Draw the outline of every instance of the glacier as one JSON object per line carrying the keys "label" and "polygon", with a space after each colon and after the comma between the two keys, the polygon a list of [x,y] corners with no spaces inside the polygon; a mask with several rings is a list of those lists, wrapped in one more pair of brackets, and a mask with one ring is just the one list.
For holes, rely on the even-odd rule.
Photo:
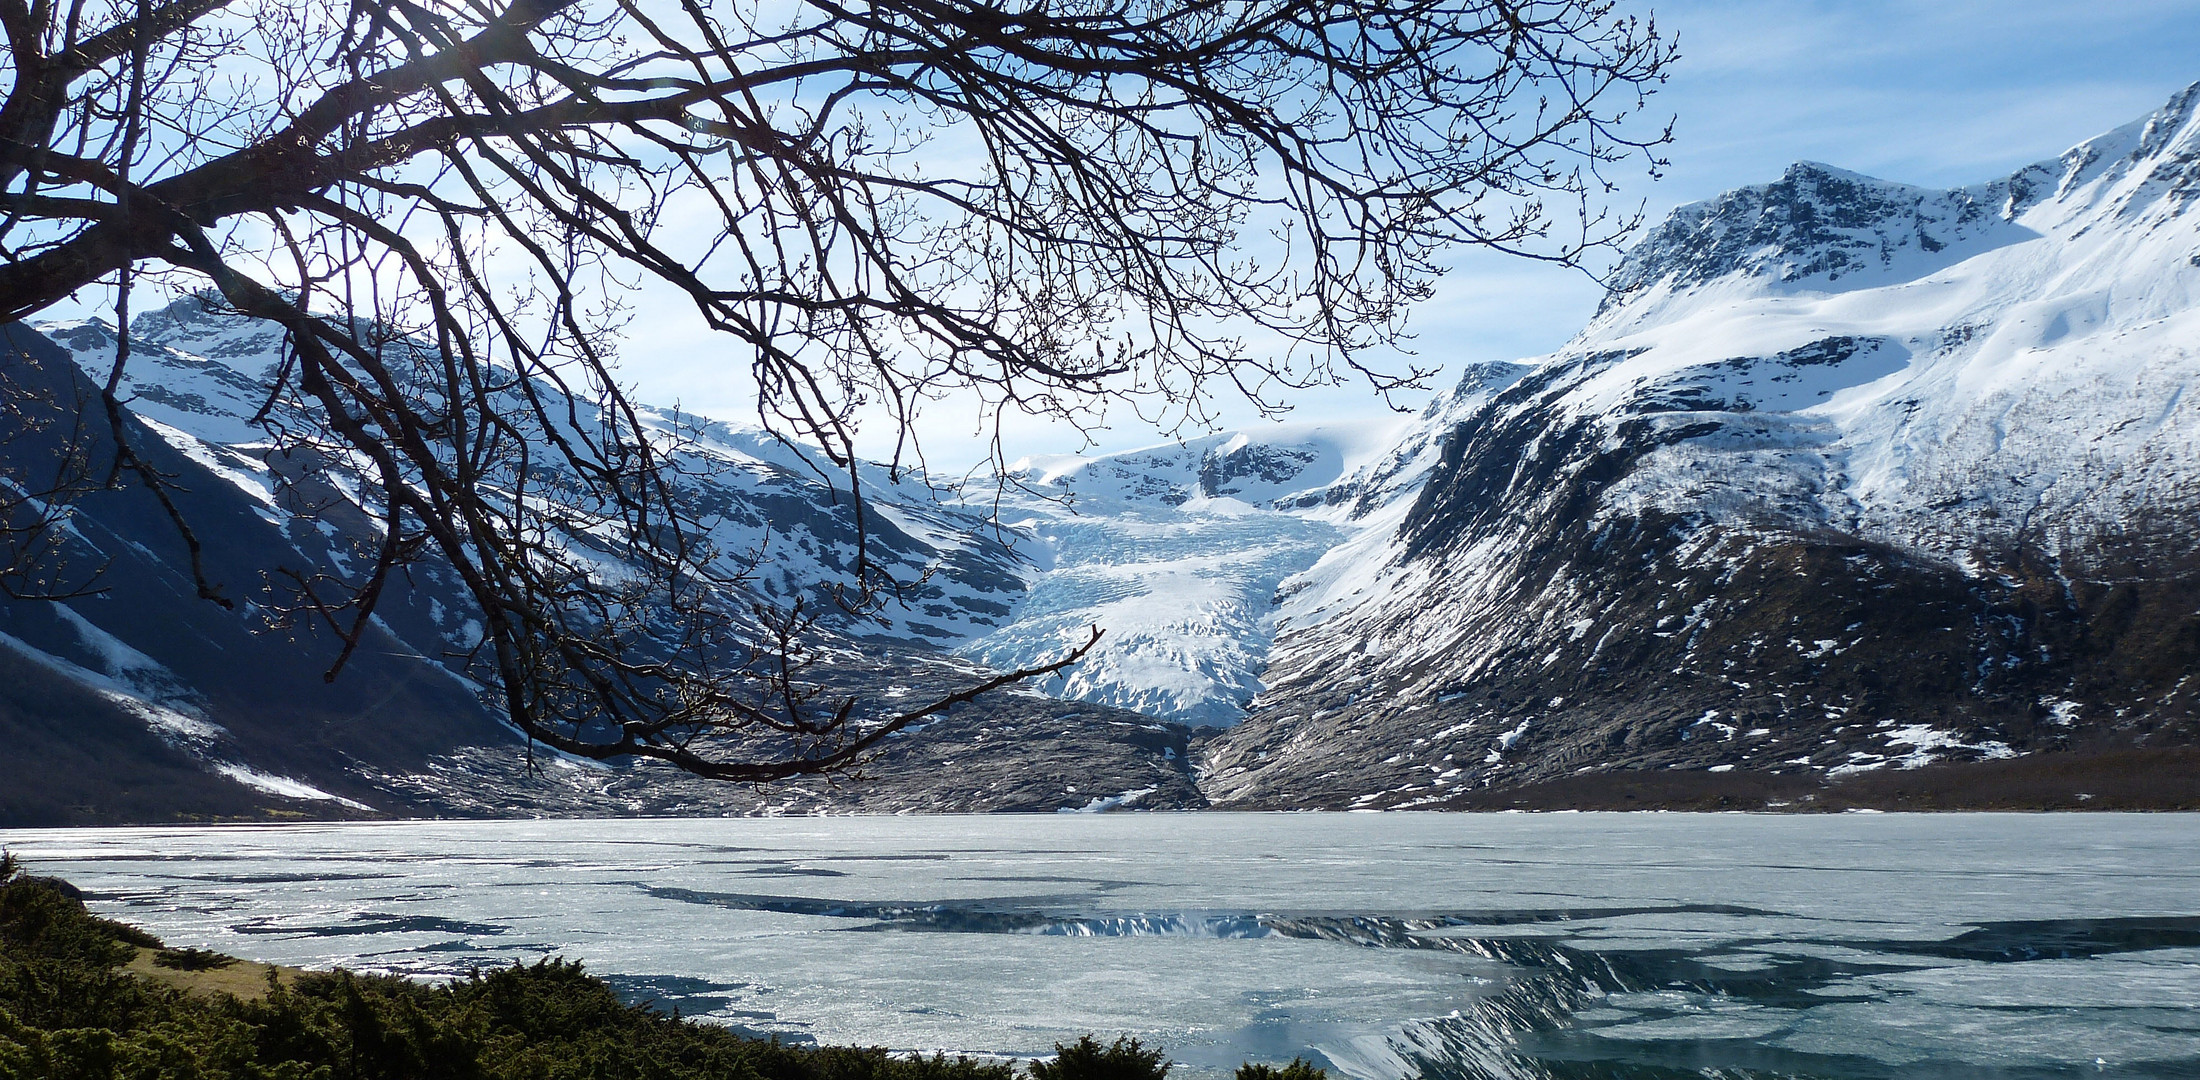
{"label": "glacier", "polygon": [[[2200,86],[2147,116],[2003,178],[1937,191],[1803,161],[1775,179],[1676,210],[1624,255],[1605,303],[1577,336],[1547,356],[1466,364],[1456,385],[1418,411],[1358,422],[1269,424],[1110,454],[1028,456],[998,476],[955,481],[860,464],[861,502],[816,454],[750,427],[646,407],[643,421],[679,449],[681,482],[724,556],[729,606],[819,600],[827,666],[889,704],[925,686],[1052,658],[1097,626],[1106,634],[1085,663],[989,712],[926,733],[943,748],[916,770],[955,769],[957,791],[995,808],[1107,807],[1153,787],[1171,805],[1453,807],[1482,791],[1575,783],[1602,774],[1849,779],[1956,763],[2200,743],[2200,634],[2189,613],[2200,606],[2200,406],[2189,392],[2200,369]],[[188,297],[133,323],[135,358],[121,385],[135,421],[238,520],[238,541],[346,574],[373,530],[342,461],[304,480],[258,424],[281,334]],[[10,615],[12,652],[123,704],[159,737],[236,768],[252,733],[232,702],[203,706],[216,652],[89,599]],[[481,636],[463,595],[428,565],[381,612],[393,665],[442,672],[422,700],[479,696],[457,661]],[[375,789],[462,791],[481,778],[479,729],[442,759],[374,764]],[[1007,741],[1100,738],[1122,755],[1103,786],[1001,750]],[[901,585],[877,609],[849,613],[826,601],[855,560],[859,506],[871,559]],[[39,327],[93,379],[104,378],[117,346],[111,325],[75,320]],[[249,769],[364,803],[373,792],[330,782],[329,762],[252,760]],[[136,527],[80,541],[173,587]],[[1038,771],[1028,785],[968,771],[980,759]],[[874,807],[953,809],[912,789]],[[718,805],[687,794],[625,808]],[[208,643],[237,630],[186,618]],[[786,806],[841,805],[807,791]]]}

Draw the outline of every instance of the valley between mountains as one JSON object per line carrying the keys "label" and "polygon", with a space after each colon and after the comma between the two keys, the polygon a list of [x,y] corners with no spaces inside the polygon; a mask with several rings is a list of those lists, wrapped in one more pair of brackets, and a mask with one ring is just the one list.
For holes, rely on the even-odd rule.
{"label": "valley between mountains", "polygon": [[[321,679],[338,643],[315,624],[272,625],[252,591],[276,569],[344,575],[372,534],[342,465],[274,454],[257,425],[282,334],[188,298],[133,323],[129,432],[176,483],[215,577],[249,601],[227,610],[196,598],[179,540],[149,493],[126,485],[83,498],[53,572],[96,574],[97,592],[0,604],[0,826],[337,816],[1265,809],[2200,807],[2200,85],[2144,117],[2012,175],[1952,191],[1917,188],[1813,163],[1673,213],[1631,249],[1591,324],[1550,356],[1475,364],[1419,413],[1380,423],[1275,425],[1114,455],[1026,458],[1005,482],[955,485],[867,470],[863,509],[803,452],[754,431],[665,412],[653,420],[680,441],[683,496],[709,511],[714,545],[747,563],[733,606],[828,594],[860,540],[906,588],[876,616],[824,624],[813,676],[875,703],[920,696],[1052,656],[1102,625],[1103,646],[1065,676],[959,707],[842,779],[756,788],[711,784],[654,767],[588,765],[527,749],[486,705],[460,659],[481,636],[455,583],[427,568],[406,579],[339,680]],[[113,327],[83,322],[6,327],[0,379],[11,398],[66,413],[113,363]],[[62,461],[69,424],[26,424],[20,407],[1,448],[12,484]]]}

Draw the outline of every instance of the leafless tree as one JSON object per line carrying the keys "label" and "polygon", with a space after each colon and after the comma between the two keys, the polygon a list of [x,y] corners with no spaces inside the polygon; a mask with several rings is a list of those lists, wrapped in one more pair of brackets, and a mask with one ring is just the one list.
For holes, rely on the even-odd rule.
{"label": "leafless tree", "polygon": [[[164,480],[128,453],[117,403],[134,288],[210,290],[237,312],[283,326],[287,352],[259,419],[284,455],[356,470],[379,525],[379,551],[358,575],[294,583],[310,609],[355,641],[394,572],[432,558],[462,578],[485,627],[476,667],[514,721],[539,741],[578,755],[657,757],[712,777],[766,779],[839,767],[903,726],[1027,671],[873,723],[804,699],[770,670],[798,634],[800,613],[727,611],[726,561],[681,506],[665,443],[616,382],[614,344],[639,283],[677,290],[724,340],[729,378],[749,379],[765,426],[815,448],[856,489],[859,416],[894,426],[892,467],[922,460],[908,436],[917,409],[947,393],[1082,425],[1123,400],[1164,419],[1198,421],[1218,390],[1271,406],[1278,390],[1363,377],[1379,392],[1416,384],[1425,373],[1370,364],[1461,243],[1571,264],[1631,226],[1600,211],[1607,167],[1633,158],[1653,169],[1667,130],[1636,116],[1673,56],[1653,24],[1601,0],[553,0],[0,0],[6,86],[0,129],[0,319],[24,319],[87,287],[109,288],[124,333],[104,399],[120,449],[113,474],[159,490]],[[577,546],[615,555],[637,572],[607,580]],[[873,593],[875,571],[859,558],[849,602]]]}

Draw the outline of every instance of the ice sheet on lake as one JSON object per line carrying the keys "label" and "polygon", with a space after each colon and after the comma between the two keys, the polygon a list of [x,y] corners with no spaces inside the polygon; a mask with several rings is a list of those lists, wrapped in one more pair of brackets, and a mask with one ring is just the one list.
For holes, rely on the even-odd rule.
{"label": "ice sheet on lake", "polygon": [[1160,814],[1045,817],[384,824],[9,832],[0,843],[35,867],[87,887],[97,908],[183,944],[306,966],[342,965],[431,977],[556,954],[583,961],[633,998],[792,1038],[1007,1056],[1031,1056],[1084,1032],[1131,1035],[1167,1047],[1189,1080],[1226,1074],[1239,1060],[1310,1056],[1357,1080],[1415,1077],[1572,1077],[1713,1069],[1804,1076],[2192,1075],[2200,1058],[2200,817],[1985,815],[1786,817],[1715,815],[1418,816]]}

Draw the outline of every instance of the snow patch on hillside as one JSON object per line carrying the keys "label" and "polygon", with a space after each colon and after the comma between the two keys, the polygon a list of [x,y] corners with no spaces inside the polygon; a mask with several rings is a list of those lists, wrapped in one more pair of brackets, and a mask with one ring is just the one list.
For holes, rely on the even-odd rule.
{"label": "snow patch on hillside", "polygon": [[[1341,726],[1476,685],[1504,655],[1509,679],[1567,656],[1595,672],[1609,640],[1595,631],[1618,598],[1586,587],[1530,547],[1537,523],[1564,522],[1595,544],[1647,522],[1671,539],[1674,571],[1717,575],[1746,564],[1755,545],[1800,537],[1852,537],[1972,577],[1989,572],[1978,554],[2022,550],[2053,560],[2110,536],[2180,534],[2200,502],[2200,146],[2199,85],[2146,118],[1991,183],[1939,193],[1803,163],[1777,181],[1677,211],[1626,258],[1607,306],[1565,349],[1529,362],[1518,383],[1447,419],[1451,439],[1490,453],[1438,514],[1417,518],[1408,497],[1376,501],[1355,520],[1364,527],[1286,583],[1267,679],[1284,720],[1242,745],[1297,754],[1294,730]],[[1879,752],[1814,768],[1911,767],[1955,755],[1984,760],[2010,748],[1911,725],[1894,728]],[[1675,612],[1655,633],[1687,646],[1719,611]],[[1326,711],[1305,713],[1282,698],[1301,691]],[[1339,750],[1308,744],[1306,761]],[[1380,704],[1354,704],[1364,684]]]}

